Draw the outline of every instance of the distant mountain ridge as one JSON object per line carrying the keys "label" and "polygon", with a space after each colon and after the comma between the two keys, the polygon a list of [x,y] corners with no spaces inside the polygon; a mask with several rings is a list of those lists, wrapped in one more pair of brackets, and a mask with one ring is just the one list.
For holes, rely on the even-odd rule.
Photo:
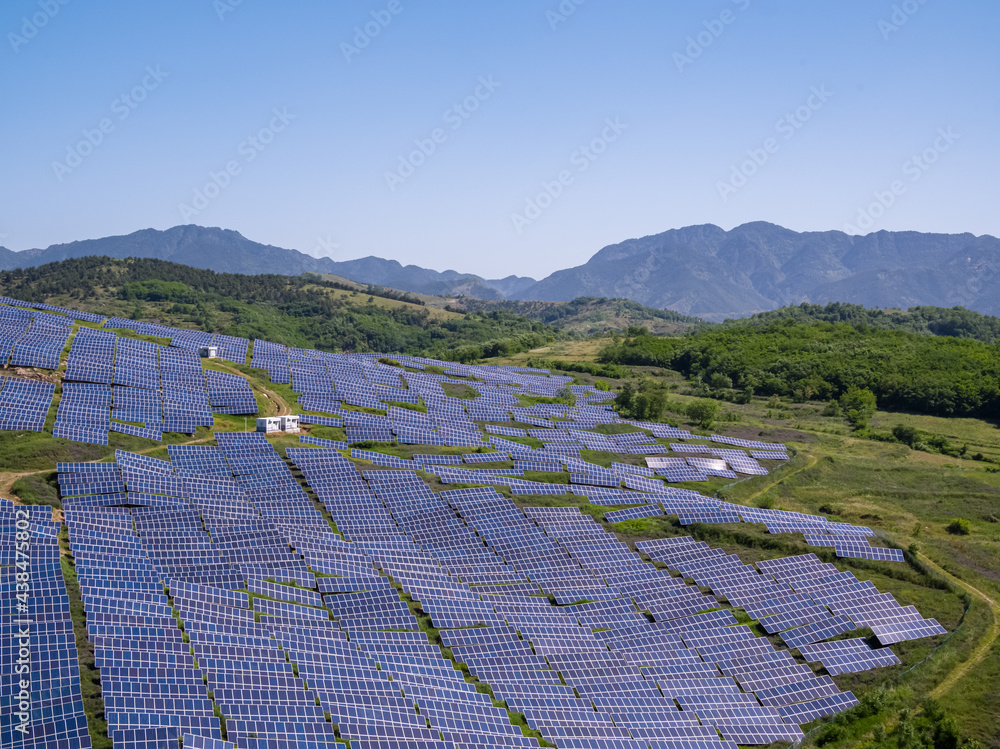
{"label": "distant mountain ridge", "polygon": [[852,236],[839,231],[798,233],[763,221],[740,226],[728,232],[714,225],[694,226],[630,240],[603,248],[584,265],[554,273],[514,298],[525,300],[565,301],[582,296],[624,297],[654,308],[667,308],[712,320],[743,316],[784,306],[805,303],[849,302],[871,308],[925,306],[951,307],[960,305],[988,315],[1000,313],[1000,241],[996,237],[883,231],[863,236]]}
{"label": "distant mountain ridge", "polygon": [[561,302],[583,297],[619,298],[716,321],[803,303],[847,302],[873,308],[928,306],[948,307],[961,306],[986,314],[1000,315],[1000,240],[990,236],[883,231],[857,237],[837,231],[799,233],[765,222],[753,222],[727,231],[711,224],[681,228],[604,247],[582,265],[556,272],[541,280],[516,276],[492,280],[451,270],[438,271],[374,257],[340,262],[251,241],[235,231],[189,225],[162,231],[147,229],[125,236],[88,240],[20,252],[0,248],[0,269],[34,266],[64,259],[95,255],[156,258],[221,272],[296,275],[309,272],[339,275],[357,281],[423,294],[499,300]]}
{"label": "distant mountain ridge", "polygon": [[462,295],[485,299],[503,299],[536,283],[535,279],[512,276],[496,280],[488,280],[472,274],[464,274],[451,270],[440,272],[371,256],[354,260],[340,262],[327,258],[317,258],[298,251],[257,243],[232,230],[187,225],[174,227],[164,231],[145,229],[126,235],[79,241],[16,252],[0,246],[0,270],[36,266],[67,259],[92,256],[156,258],[198,268],[230,273],[299,275],[305,273],[335,274],[356,281],[430,295]]}

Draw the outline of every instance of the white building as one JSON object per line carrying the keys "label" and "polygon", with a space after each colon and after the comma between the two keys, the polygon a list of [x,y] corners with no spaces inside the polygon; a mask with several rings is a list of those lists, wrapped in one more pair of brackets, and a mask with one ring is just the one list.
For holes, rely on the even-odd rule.
{"label": "white building", "polygon": [[261,417],[257,419],[257,424],[256,431],[266,433],[286,432],[291,433],[299,433],[299,415],[283,415],[279,416]]}
{"label": "white building", "polygon": [[257,419],[257,424],[256,431],[259,432],[269,433],[281,431],[281,417],[262,417]]}
{"label": "white building", "polygon": [[204,358],[211,359],[218,358],[218,347],[211,345],[199,347],[199,357]]}

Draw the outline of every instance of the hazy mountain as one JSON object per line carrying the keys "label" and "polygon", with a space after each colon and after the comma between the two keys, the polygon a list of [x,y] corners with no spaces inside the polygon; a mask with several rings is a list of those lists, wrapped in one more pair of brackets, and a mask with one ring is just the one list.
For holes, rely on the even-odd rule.
{"label": "hazy mountain", "polygon": [[665,308],[714,320],[747,315],[791,304],[849,302],[873,308],[924,305],[946,307],[961,305],[986,314],[1000,314],[1000,240],[990,236],[927,234],[915,232],[880,232],[856,237],[838,231],[798,233],[769,223],[755,222],[727,231],[713,225],[693,226],[604,247],[584,265],[556,272],[513,297],[522,300],[566,301],[583,296],[623,297],[654,308]]}
{"label": "hazy mountain", "polygon": [[488,299],[503,299],[510,293],[522,290],[534,284],[535,279],[512,276],[495,281],[449,270],[441,272],[374,257],[338,262],[328,258],[318,258],[296,251],[262,244],[249,240],[236,231],[187,225],[163,231],[148,229],[126,235],[87,240],[16,252],[0,247],[0,270],[40,265],[65,259],[92,256],[155,258],[215,271],[248,274],[278,273],[285,275],[297,275],[308,272],[336,274],[362,283],[375,284],[418,293],[437,295],[463,294]]}
{"label": "hazy mountain", "polygon": [[150,257],[223,272],[300,274],[305,272],[326,273],[415,293],[470,297],[487,300],[568,301],[581,297],[629,299],[651,308],[672,310],[716,321],[803,303],[850,302],[871,308],[925,306],[953,307],[959,305],[987,314],[1000,314],[1000,240],[990,236],[927,234],[915,232],[880,232],[856,237],[838,231],[798,233],[769,223],[755,222],[727,231],[713,225],[691,226],[604,247],[581,266],[559,271],[542,280],[516,276],[493,280],[449,270],[443,272],[374,257],[339,262],[251,241],[234,231],[183,225],[166,231],[144,230],[129,235],[82,241],[16,253],[0,247],[0,269],[31,266],[79,256]]}

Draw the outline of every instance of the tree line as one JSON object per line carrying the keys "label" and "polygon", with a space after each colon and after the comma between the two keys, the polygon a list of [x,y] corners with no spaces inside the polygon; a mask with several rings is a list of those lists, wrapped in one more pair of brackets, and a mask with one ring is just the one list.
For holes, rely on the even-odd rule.
{"label": "tree line", "polygon": [[800,400],[836,400],[853,390],[871,390],[881,409],[911,411],[943,416],[1000,416],[1000,343],[989,344],[970,338],[928,336],[905,331],[866,327],[859,328],[842,322],[801,322],[784,317],[765,324],[715,327],[680,338],[659,338],[643,334],[610,344],[601,350],[599,360],[605,363],[652,366],[674,369],[717,390],[732,388],[752,394],[784,396]]}

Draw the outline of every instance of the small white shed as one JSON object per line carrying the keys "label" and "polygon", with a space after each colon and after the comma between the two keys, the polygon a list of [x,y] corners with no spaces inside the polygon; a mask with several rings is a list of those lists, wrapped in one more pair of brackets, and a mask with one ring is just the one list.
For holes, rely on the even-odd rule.
{"label": "small white shed", "polygon": [[263,417],[257,419],[257,432],[269,433],[281,431],[281,421],[280,417]]}

